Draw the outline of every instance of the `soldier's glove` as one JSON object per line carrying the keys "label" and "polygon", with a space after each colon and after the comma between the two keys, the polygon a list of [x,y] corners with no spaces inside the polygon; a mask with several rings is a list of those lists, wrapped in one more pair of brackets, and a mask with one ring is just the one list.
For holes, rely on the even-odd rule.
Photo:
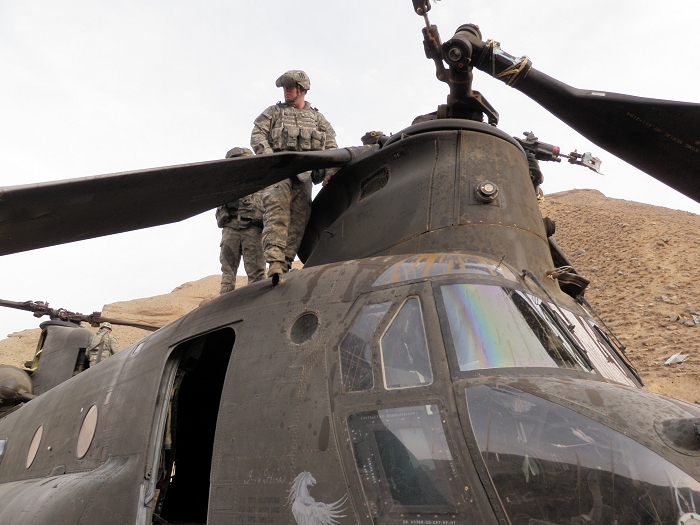
{"label": "soldier's glove", "polygon": [[324,179],[326,175],[326,169],[322,168],[323,169],[316,169],[311,172],[311,179],[313,183],[313,184],[317,184],[321,183]]}

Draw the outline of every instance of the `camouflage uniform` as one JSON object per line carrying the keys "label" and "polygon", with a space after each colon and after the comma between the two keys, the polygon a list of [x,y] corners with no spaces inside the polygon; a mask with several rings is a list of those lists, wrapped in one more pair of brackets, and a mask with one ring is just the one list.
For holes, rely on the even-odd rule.
{"label": "camouflage uniform", "polygon": [[[311,211],[311,172],[306,172],[271,186],[263,190],[264,226],[262,237],[265,258],[268,263],[279,262],[288,270],[299,248]],[[254,128],[251,135],[251,146],[257,155],[283,151],[312,151],[337,148],[335,133],[331,125],[321,113],[306,102],[302,109],[281,102],[267,108],[254,122]]]}
{"label": "camouflage uniform", "polygon": [[[242,255],[249,283],[260,281],[265,278],[265,260],[263,255],[261,238],[263,223],[262,192],[260,191],[217,208],[216,213],[217,224],[222,230],[222,239],[220,245],[220,259],[222,274],[220,294],[226,293],[235,289],[237,272]],[[254,155],[248,148],[233,148],[227,153],[226,158]]]}
{"label": "camouflage uniform", "polygon": [[90,366],[94,366],[97,362],[98,355],[101,350],[101,356],[100,361],[103,361],[118,352],[118,343],[115,337],[111,335],[111,329],[102,326],[91,338],[87,348],[86,353],[89,359]]}
{"label": "camouflage uniform", "polygon": [[265,278],[265,261],[262,248],[262,233],[263,221],[262,192],[256,192],[237,201],[237,209],[233,207],[234,202],[216,209],[217,224],[222,228],[222,235],[220,257],[222,275],[220,293],[224,294],[235,289],[237,271],[242,256],[246,273],[248,277],[248,283],[256,282]]}

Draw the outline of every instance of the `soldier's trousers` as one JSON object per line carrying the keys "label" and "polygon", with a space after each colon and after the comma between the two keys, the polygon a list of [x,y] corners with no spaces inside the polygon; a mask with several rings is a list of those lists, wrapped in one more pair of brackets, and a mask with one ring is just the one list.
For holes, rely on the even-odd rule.
{"label": "soldier's trousers", "polygon": [[223,294],[235,289],[237,271],[242,256],[246,273],[248,277],[248,283],[256,282],[265,278],[265,260],[263,254],[261,237],[262,229],[258,226],[252,224],[247,227],[239,229],[227,226],[222,228],[222,235],[220,257],[222,276],[220,293]]}
{"label": "soldier's trousers", "polygon": [[263,247],[266,263],[278,262],[290,265],[296,255],[302,240],[311,211],[312,181],[303,182],[286,179],[265,189],[262,196],[264,212],[264,226],[262,236]]}

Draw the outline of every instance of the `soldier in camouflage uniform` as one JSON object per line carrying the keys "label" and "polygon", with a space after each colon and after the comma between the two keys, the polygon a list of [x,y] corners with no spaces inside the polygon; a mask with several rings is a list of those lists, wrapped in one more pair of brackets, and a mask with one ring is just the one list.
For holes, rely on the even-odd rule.
{"label": "soldier in camouflage uniform", "polygon": [[[262,247],[263,210],[262,203],[262,191],[253,194],[219,207],[216,211],[217,224],[222,230],[222,238],[220,246],[220,258],[222,273],[220,295],[235,289],[237,270],[242,256],[246,273],[248,277],[248,283],[256,282],[265,278],[265,260]],[[226,158],[232,158],[242,156],[252,156],[253,152],[246,148],[233,148],[226,154]]]}
{"label": "soldier in camouflage uniform", "polygon": [[117,341],[115,337],[111,335],[112,329],[112,325],[108,322],[101,323],[98,331],[91,338],[86,351],[89,361],[91,367],[115,354],[119,350]]}
{"label": "soldier in camouflage uniform", "polygon": [[[254,128],[251,135],[251,146],[257,155],[283,151],[310,151],[337,148],[335,133],[331,125],[321,113],[304,100],[306,93],[310,88],[310,80],[303,71],[293,70],[285,73],[277,79],[276,86],[284,89],[285,101],[269,107],[254,121]],[[263,190],[264,226],[262,237],[265,258],[269,266],[268,274],[273,277],[288,271],[300,245],[311,211],[311,172],[305,172]],[[325,186],[330,178],[330,170],[323,180]]]}

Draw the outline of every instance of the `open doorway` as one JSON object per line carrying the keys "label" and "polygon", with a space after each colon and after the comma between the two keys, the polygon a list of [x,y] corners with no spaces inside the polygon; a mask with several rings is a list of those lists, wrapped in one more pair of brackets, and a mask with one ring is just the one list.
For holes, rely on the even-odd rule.
{"label": "open doorway", "polygon": [[181,344],[176,349],[173,355],[180,355],[179,363],[172,389],[158,472],[156,503],[153,515],[153,523],[163,525],[188,524],[206,524],[209,493],[209,481],[218,412],[227,368],[235,340],[235,333],[230,327],[206,334]]}

